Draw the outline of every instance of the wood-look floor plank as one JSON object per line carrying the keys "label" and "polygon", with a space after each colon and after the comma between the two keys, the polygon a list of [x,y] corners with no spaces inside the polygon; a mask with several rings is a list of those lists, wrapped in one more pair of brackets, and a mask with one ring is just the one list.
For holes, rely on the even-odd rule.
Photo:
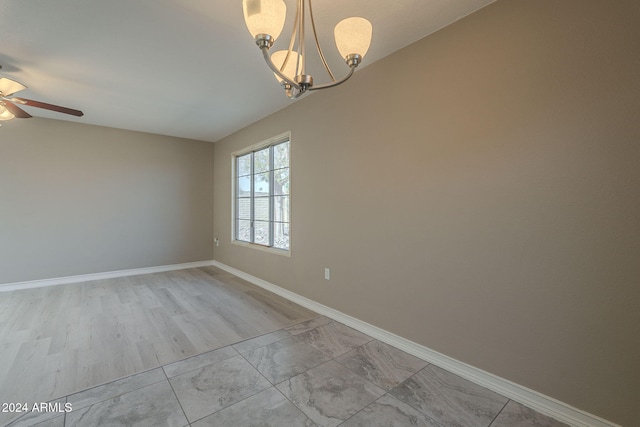
{"label": "wood-look floor plank", "polygon": [[[314,313],[214,267],[175,271],[0,293],[0,400],[33,402],[47,401],[116,379],[209,351],[316,317]],[[0,426],[8,419],[0,415]]]}

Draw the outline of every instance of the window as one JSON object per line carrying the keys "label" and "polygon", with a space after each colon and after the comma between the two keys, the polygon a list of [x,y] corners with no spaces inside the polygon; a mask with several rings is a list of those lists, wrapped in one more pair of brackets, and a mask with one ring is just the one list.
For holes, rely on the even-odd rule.
{"label": "window", "polygon": [[243,152],[234,154],[234,241],[254,244],[286,251],[290,250],[290,168],[289,161],[290,141],[288,133],[287,135],[249,149]]}

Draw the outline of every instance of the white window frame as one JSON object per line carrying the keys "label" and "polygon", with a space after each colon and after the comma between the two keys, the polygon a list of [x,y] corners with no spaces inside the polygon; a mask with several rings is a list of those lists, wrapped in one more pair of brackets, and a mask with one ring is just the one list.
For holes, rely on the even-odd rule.
{"label": "white window frame", "polygon": [[[235,245],[251,248],[267,252],[289,257],[291,256],[291,248],[292,244],[291,233],[291,217],[292,203],[291,199],[292,195],[291,188],[291,132],[289,131],[284,133],[231,153],[232,172],[231,211],[231,243]],[[236,166],[237,168],[237,158],[256,151],[259,151],[267,147],[277,145],[287,141],[289,142],[289,219],[289,248],[285,249],[236,239],[236,233],[237,227],[236,223],[237,175]],[[251,176],[253,177],[253,171]]]}

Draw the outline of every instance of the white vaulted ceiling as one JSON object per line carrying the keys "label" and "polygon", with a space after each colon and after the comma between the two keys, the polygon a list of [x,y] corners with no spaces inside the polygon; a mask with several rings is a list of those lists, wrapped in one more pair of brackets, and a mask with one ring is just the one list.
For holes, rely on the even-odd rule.
{"label": "white vaulted ceiling", "polygon": [[[82,110],[85,117],[78,118],[35,108],[23,107],[31,114],[36,116],[209,141],[215,141],[294,102],[287,99],[267,66],[245,27],[241,0],[1,0],[0,12],[0,75],[19,81],[29,87],[18,96]],[[355,15],[370,19],[374,28],[371,48],[360,69],[490,3],[495,0],[316,0],[313,4],[321,43],[337,75],[347,70],[339,60],[333,40],[333,26],[343,18]],[[287,0],[288,16],[283,33],[273,50],[286,48],[292,24],[295,1]],[[324,76],[318,71],[312,72],[317,83],[322,83]],[[398,70],[399,75],[412,71]]]}

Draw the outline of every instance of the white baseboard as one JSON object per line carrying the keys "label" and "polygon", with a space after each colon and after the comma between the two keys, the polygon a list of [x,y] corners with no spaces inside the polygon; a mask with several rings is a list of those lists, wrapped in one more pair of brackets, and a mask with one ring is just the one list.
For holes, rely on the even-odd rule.
{"label": "white baseboard", "polygon": [[435,365],[537,411],[573,426],[580,427],[622,427],[618,425],[527,388],[454,359],[424,346],[411,341],[304,297],[259,278],[214,260],[211,265],[217,267],[322,315],[330,318]]}
{"label": "white baseboard", "polygon": [[34,288],[90,281],[113,278],[155,273],[207,266],[212,266],[212,260],[203,261],[142,268],[131,269],[97,273],[38,280],[10,283],[4,284],[0,284],[0,292]]}

